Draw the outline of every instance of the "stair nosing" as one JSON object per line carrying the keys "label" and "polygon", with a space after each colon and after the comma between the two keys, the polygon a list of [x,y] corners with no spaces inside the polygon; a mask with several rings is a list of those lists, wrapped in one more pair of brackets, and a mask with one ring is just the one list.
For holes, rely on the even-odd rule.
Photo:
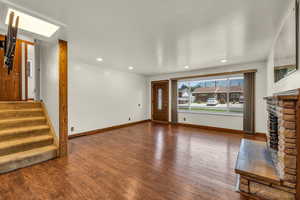
{"label": "stair nosing", "polygon": [[18,117],[1,120],[0,118],[0,124],[3,123],[17,122],[24,121],[29,121],[46,120],[46,117],[42,116],[31,117],[31,116],[29,117]]}
{"label": "stair nosing", "polygon": [[4,141],[0,142],[0,149],[3,149],[17,146],[22,145],[24,145],[32,143],[36,143],[45,141],[53,139],[53,136],[49,134],[48,135],[34,136],[23,138],[22,139],[18,138],[7,141]]}
{"label": "stair nosing", "polygon": [[38,101],[1,101],[0,104],[39,104],[42,102]]}
{"label": "stair nosing", "polygon": [[33,108],[28,107],[24,107],[22,108],[23,107],[19,108],[15,109],[17,108],[1,108],[0,110],[35,110],[42,109],[42,107],[31,107]]}
{"label": "stair nosing", "polygon": [[43,109],[41,108],[21,108],[17,109],[0,109],[0,112],[17,112],[32,111],[34,112],[39,111],[43,111]]}
{"label": "stair nosing", "polygon": [[7,135],[15,134],[19,134],[21,133],[34,131],[43,130],[50,130],[50,129],[49,125],[40,125],[36,126],[28,126],[24,128],[25,127],[17,128],[12,128],[1,131],[0,132],[0,136]]}

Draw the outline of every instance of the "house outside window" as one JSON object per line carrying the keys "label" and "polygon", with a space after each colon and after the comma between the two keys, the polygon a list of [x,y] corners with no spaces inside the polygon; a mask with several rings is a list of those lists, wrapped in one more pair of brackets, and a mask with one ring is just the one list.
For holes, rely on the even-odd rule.
{"label": "house outside window", "polygon": [[228,114],[243,114],[244,95],[244,80],[243,75],[237,75],[233,76],[208,78],[204,79],[183,80],[178,82],[178,112],[194,112]]}

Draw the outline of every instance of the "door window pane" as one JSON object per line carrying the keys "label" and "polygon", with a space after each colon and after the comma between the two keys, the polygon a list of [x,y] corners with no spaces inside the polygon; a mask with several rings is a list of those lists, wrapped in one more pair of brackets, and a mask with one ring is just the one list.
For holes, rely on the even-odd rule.
{"label": "door window pane", "polygon": [[163,102],[162,103],[163,99],[162,101],[162,95],[163,91],[162,88],[159,88],[158,91],[158,96],[157,94],[158,98],[158,105],[157,103],[158,107],[158,110],[162,110],[162,106]]}

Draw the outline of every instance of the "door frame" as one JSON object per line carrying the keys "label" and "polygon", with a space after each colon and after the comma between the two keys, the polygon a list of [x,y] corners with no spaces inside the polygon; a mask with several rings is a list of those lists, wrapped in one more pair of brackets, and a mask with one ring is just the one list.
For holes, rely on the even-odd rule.
{"label": "door frame", "polygon": [[[170,87],[169,89],[170,85],[169,80],[161,80],[157,81],[151,81],[151,121],[162,123],[169,123],[170,118],[169,114],[170,110],[170,93],[169,95]],[[167,83],[167,88],[168,98],[167,115],[167,119],[169,120],[165,121],[161,121],[155,120],[153,119],[154,111],[154,105],[153,107],[154,101],[153,86],[154,84],[158,84],[159,83]]]}
{"label": "door frame", "polygon": [[24,62],[25,68],[24,66],[25,70],[25,98],[24,96],[25,101],[26,101],[30,100],[28,98],[28,64],[27,66],[28,60],[28,47],[27,43],[24,43],[25,57],[25,64]]}
{"label": "door frame", "polygon": [[[28,81],[28,45],[34,46],[35,48],[35,44],[34,42],[30,42],[28,41],[22,40],[22,43],[24,43],[25,59],[25,64],[24,62],[25,68],[24,66],[25,72],[25,92],[24,97],[21,97],[25,100],[23,101],[31,101],[29,100],[33,101],[38,99],[34,99],[28,98],[28,92],[29,88]],[[38,74],[35,74],[35,79],[37,75]]]}

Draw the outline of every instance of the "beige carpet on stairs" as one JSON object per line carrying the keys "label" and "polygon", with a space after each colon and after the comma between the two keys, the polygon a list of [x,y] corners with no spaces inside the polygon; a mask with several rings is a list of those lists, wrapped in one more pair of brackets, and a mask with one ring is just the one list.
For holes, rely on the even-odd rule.
{"label": "beige carpet on stairs", "polygon": [[52,159],[57,157],[58,148],[55,143],[53,130],[51,127],[51,123],[41,102],[0,102],[0,173],[4,173]]}

